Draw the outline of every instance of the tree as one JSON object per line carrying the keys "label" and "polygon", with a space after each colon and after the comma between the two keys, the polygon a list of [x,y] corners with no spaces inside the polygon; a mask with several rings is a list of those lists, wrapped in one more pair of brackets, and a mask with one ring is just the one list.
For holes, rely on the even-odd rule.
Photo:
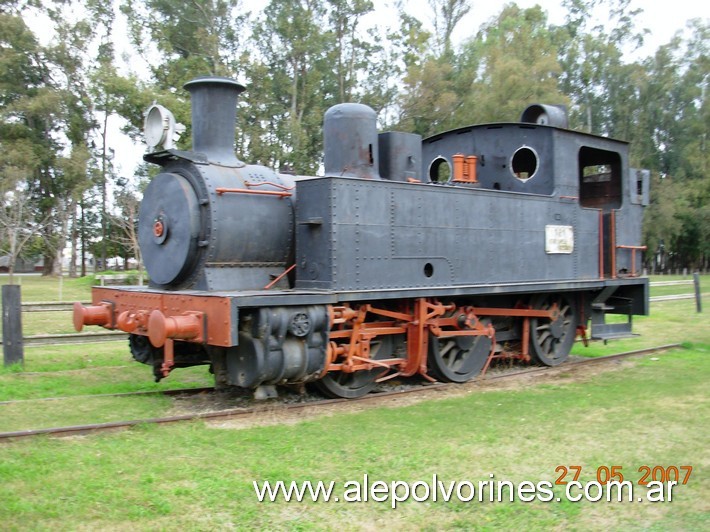
{"label": "tree", "polygon": [[475,38],[466,44],[461,55],[461,61],[465,68],[458,68],[464,77],[472,80],[460,88],[462,108],[452,125],[460,126],[472,123],[481,123],[499,121],[517,121],[523,109],[529,104],[538,102],[566,104],[568,99],[559,89],[559,80],[562,70],[558,60],[555,30],[548,23],[546,13],[538,6],[524,10],[511,3],[503,8],[500,14],[478,32]]}
{"label": "tree", "polygon": [[23,254],[27,246],[46,223],[46,219],[37,222],[38,214],[26,184],[23,180],[17,179],[15,183],[10,185],[11,180],[4,171],[4,179],[0,188],[0,248],[7,252],[8,262],[9,283],[14,284],[14,274],[16,262]]}
{"label": "tree", "polygon": [[0,62],[9,68],[0,69],[0,83],[2,87],[2,136],[4,145],[24,146],[23,150],[28,156],[24,164],[26,189],[35,204],[38,221],[48,221],[41,224],[44,248],[45,275],[56,271],[68,230],[68,219],[79,190],[86,185],[87,139],[92,123],[83,72],[84,47],[91,34],[90,26],[83,20],[68,23],[60,6],[50,5],[43,8],[54,24],[55,36],[49,46],[41,46],[23,20],[34,8],[19,4],[5,4],[6,11],[0,13]]}
{"label": "tree", "polygon": [[122,10],[127,16],[131,26],[131,38],[141,53],[148,55],[155,48],[163,61],[156,63],[151,60],[153,77],[161,89],[165,90],[180,86],[197,75],[233,76],[241,71],[242,62],[240,56],[243,42],[244,26],[249,14],[244,12],[240,0],[194,0],[187,2],[177,2],[170,0],[123,0]]}
{"label": "tree", "polygon": [[140,204],[140,200],[136,192],[124,187],[116,196],[116,202],[118,210],[118,214],[113,217],[113,226],[116,230],[111,239],[127,252],[123,255],[127,258],[131,256],[136,259],[139,275],[141,278],[143,269],[142,264],[142,258],[138,238],[138,212]]}
{"label": "tree", "polygon": [[[630,0],[565,0],[562,5],[567,8],[566,24],[558,29],[557,36],[562,70],[560,80],[561,89],[571,100],[570,125],[575,128],[583,129],[591,133],[620,136],[616,129],[619,116],[615,111],[620,106],[633,106],[627,83],[630,78],[630,70],[622,61],[624,49],[634,49],[641,45],[646,32],[637,30],[634,22],[641,9],[630,10]],[[589,20],[595,20],[593,13],[595,9],[607,11],[609,17],[608,24],[589,27]]]}
{"label": "tree", "polygon": [[504,7],[497,17],[485,25],[457,51],[450,51],[443,56],[427,55],[421,60],[414,60],[408,65],[404,80],[405,91],[401,100],[403,116],[399,126],[425,136],[444,130],[476,123],[506,120],[516,121],[526,105],[535,102],[565,103],[567,98],[558,90],[558,80],[561,70],[557,57],[554,30],[548,26],[546,14],[538,7],[523,9],[511,4]]}
{"label": "tree", "polygon": [[433,20],[439,55],[446,57],[451,57],[453,52],[451,38],[454,30],[464,16],[469,13],[471,9],[471,5],[469,0],[428,0],[428,4],[434,15]]}
{"label": "tree", "polygon": [[707,85],[710,80],[708,40],[710,26],[697,20],[690,23],[691,35],[685,40],[679,34],[643,63],[645,75],[640,78],[638,124],[633,136],[633,154],[635,159],[658,175],[654,192],[645,225],[645,240],[650,249],[656,249],[661,239],[673,255],[676,267],[705,267],[710,257],[710,226],[707,207],[710,202],[710,177],[707,172],[710,161],[707,145],[707,137],[710,130],[710,106],[707,100]]}
{"label": "tree", "polygon": [[331,54],[334,59],[331,63],[335,65],[334,72],[337,84],[337,94],[339,102],[350,102],[358,86],[357,74],[366,68],[372,49],[370,43],[362,40],[358,30],[362,17],[373,11],[373,3],[369,0],[326,0],[330,11],[328,17],[330,33],[334,45]]}

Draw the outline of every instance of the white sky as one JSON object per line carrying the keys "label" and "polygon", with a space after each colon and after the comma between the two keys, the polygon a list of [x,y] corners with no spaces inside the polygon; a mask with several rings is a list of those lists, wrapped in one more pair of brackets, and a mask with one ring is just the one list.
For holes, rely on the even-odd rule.
{"label": "white sky", "polygon": [[[668,43],[676,31],[684,29],[687,21],[694,18],[710,19],[710,2],[699,0],[631,0],[631,10],[640,8],[644,11],[635,18],[638,29],[647,28],[651,32],[646,38],[645,46],[635,55],[642,58],[653,54],[659,46]],[[503,2],[493,2],[482,0],[472,0],[473,9],[458,26],[454,36],[454,40],[465,39],[467,32],[474,33],[481,22],[485,22],[499,13],[503,6]],[[564,20],[564,10],[561,6],[562,2],[558,0],[516,0],[515,4],[524,8],[540,5],[548,15],[548,21],[555,24],[561,24]],[[411,3],[427,4],[426,0],[410,0]]]}

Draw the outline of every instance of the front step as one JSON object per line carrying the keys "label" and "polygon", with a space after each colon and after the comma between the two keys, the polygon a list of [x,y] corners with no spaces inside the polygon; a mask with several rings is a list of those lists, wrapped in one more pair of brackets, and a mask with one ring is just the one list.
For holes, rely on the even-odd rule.
{"label": "front step", "polygon": [[[613,296],[616,287],[607,287],[592,303],[592,312],[591,319],[592,323],[591,338],[594,340],[604,340],[628,338],[638,336],[637,334],[632,333],[632,324],[631,301],[626,299]],[[624,323],[617,323],[607,324],[605,320],[606,313],[610,311],[615,314],[627,315],[627,321]]]}
{"label": "front step", "polygon": [[594,323],[593,319],[592,328],[592,340],[604,340],[630,338],[640,335],[632,333],[631,321],[624,323],[609,324],[603,323]]}

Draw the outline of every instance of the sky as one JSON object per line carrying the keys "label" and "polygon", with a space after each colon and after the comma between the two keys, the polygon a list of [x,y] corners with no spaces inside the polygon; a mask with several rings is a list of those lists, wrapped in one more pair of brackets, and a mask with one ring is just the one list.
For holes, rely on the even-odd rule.
{"label": "sky", "polygon": [[[644,11],[636,17],[638,28],[648,28],[650,32],[642,49],[637,52],[638,57],[646,57],[654,53],[658,47],[669,42],[676,31],[684,28],[687,21],[693,18],[710,19],[710,2],[699,0],[631,0],[631,10],[640,8]],[[472,0],[473,7],[470,13],[461,21],[454,35],[455,40],[464,38],[467,32],[493,17],[501,10],[503,3],[478,0]],[[548,14],[548,19],[550,23],[561,24],[564,20],[564,11],[561,0],[516,0],[515,4],[524,8],[540,5]],[[427,0],[410,0],[411,3],[427,5]],[[605,13],[599,13],[601,19]]]}

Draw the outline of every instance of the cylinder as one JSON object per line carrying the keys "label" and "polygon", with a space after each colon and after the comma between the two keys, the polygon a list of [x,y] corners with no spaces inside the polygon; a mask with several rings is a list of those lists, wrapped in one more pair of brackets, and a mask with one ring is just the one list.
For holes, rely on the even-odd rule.
{"label": "cylinder", "polygon": [[561,128],[568,128],[568,120],[566,106],[557,105],[532,104],[523,111],[520,121],[524,123],[532,123],[551,126]]}
{"label": "cylinder", "polygon": [[478,156],[468,156],[466,159],[466,166],[468,174],[468,182],[473,183],[477,183],[477,162]]}
{"label": "cylinder", "polygon": [[236,121],[236,108],[238,97],[246,88],[231,78],[209,76],[197,78],[188,82],[184,86],[191,94],[192,122],[192,151],[205,154],[210,162],[226,166],[235,166],[240,164],[234,152],[234,145]]}
{"label": "cylinder", "polygon": [[344,103],[332,107],[325,113],[324,122],[324,164],[326,176],[339,177],[349,177],[371,179],[380,179],[378,153],[377,116],[374,110],[364,104]]}
{"label": "cylinder", "polygon": [[463,182],[467,181],[465,174],[465,169],[464,165],[465,157],[462,153],[457,153],[452,156],[453,164],[453,181],[458,182]]}

